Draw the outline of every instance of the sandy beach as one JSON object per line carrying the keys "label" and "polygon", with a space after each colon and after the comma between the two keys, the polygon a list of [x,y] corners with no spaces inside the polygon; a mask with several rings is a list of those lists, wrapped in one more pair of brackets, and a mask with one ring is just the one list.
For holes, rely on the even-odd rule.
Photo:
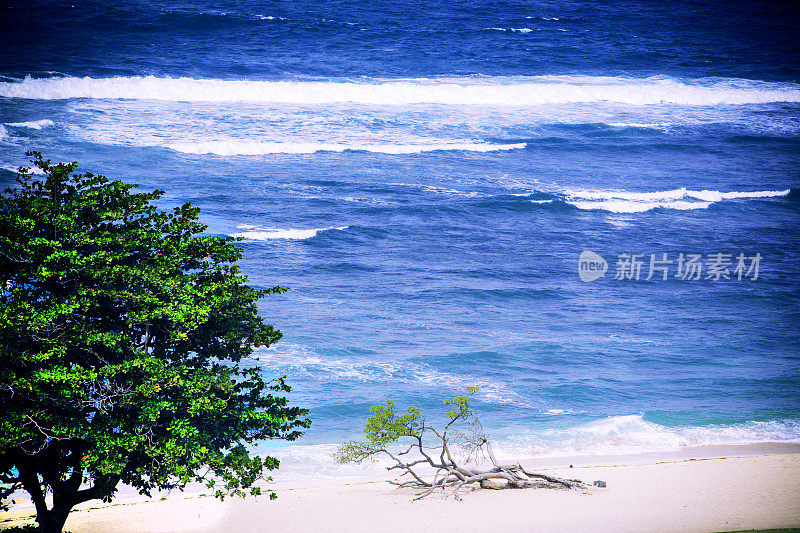
{"label": "sandy beach", "polygon": [[[595,531],[667,532],[690,531],[705,532],[800,527],[800,454],[745,455],[741,449],[730,449],[740,454],[721,457],[681,457],[575,460],[573,469],[567,464],[536,468],[549,474],[580,479],[590,485],[585,490],[486,490],[464,491],[462,501],[455,501],[451,495],[434,495],[420,501],[412,501],[413,492],[393,489],[383,478],[349,479],[277,485],[278,500],[272,501],[265,497],[219,501],[207,496],[175,495],[150,501],[120,500],[110,505],[87,505],[73,512],[65,529],[74,533],[117,532],[199,532],[218,533],[272,531],[475,531]],[[5,513],[2,527],[21,524],[28,510]],[[595,479],[607,482],[606,489],[590,486]]]}

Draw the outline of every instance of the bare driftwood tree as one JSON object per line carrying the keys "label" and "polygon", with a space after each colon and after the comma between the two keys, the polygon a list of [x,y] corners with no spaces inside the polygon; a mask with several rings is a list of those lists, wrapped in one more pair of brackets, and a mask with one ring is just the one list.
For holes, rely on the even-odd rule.
{"label": "bare driftwood tree", "polygon": [[[437,491],[452,488],[454,497],[459,500],[459,490],[467,484],[494,489],[539,487],[568,489],[584,487],[580,481],[560,478],[528,471],[519,464],[504,465],[498,462],[493,453],[491,444],[470,404],[471,396],[479,389],[467,386],[468,396],[458,396],[443,403],[451,408],[446,414],[446,424],[440,429],[427,425],[419,409],[410,406],[403,416],[396,415],[393,401],[387,400],[386,405],[377,404],[371,407],[372,416],[368,418],[364,432],[366,440],[350,440],[340,445],[334,456],[338,463],[361,463],[366,460],[373,460],[382,455],[388,456],[393,464],[386,469],[402,471],[399,478],[389,482],[398,486],[418,489],[415,499],[421,499]],[[477,467],[481,459],[488,459],[493,466],[481,469]]]}

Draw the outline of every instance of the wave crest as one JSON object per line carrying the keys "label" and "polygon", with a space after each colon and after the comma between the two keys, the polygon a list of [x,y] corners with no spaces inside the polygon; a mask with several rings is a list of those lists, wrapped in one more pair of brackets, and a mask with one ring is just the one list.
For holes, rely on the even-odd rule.
{"label": "wave crest", "polygon": [[613,102],[633,105],[670,104],[697,106],[754,104],[776,102],[800,102],[800,85],[733,78],[708,78],[681,80],[663,77],[640,78],[573,76],[466,77],[431,79],[354,79],[344,78],[314,81],[261,81],[180,78],[146,76],[148,77],[80,78],[73,77],[36,79],[28,77],[18,82],[0,82],[0,96],[9,98],[50,99],[90,98],[208,102],[263,102],[308,104],[345,103],[384,105],[420,104],[521,106],[572,103]]}
{"label": "wave crest", "polygon": [[447,151],[451,150],[481,152],[500,151],[526,148],[526,143],[501,144],[479,143],[443,143],[421,144],[358,144],[309,143],[297,142],[291,143],[269,142],[235,141],[211,141],[205,142],[168,144],[167,148],[184,153],[195,154],[209,154],[225,156],[242,155],[297,154],[310,154],[320,152],[332,152],[361,151],[388,154],[411,154],[435,151]]}
{"label": "wave crest", "polygon": [[501,441],[497,448],[498,456],[509,459],[518,459],[528,457],[552,457],[622,455],[655,452],[673,452],[689,447],[730,445],[747,445],[765,443],[800,443],[800,423],[796,420],[753,421],[724,425],[670,427],[645,420],[642,415],[630,415],[614,416],[563,429],[553,429],[535,432],[531,431]]}
{"label": "wave crest", "polygon": [[[736,446],[769,443],[800,444],[800,422],[791,419],[762,421],[752,421],[723,425],[670,427],[645,420],[641,414],[608,417],[579,425],[556,429],[527,429],[514,431],[506,438],[492,439],[495,455],[502,461],[522,461],[550,458],[616,456],[650,453],[668,454],[690,448],[706,446]],[[391,464],[383,459],[373,463],[367,462],[362,465],[337,465],[331,458],[337,446],[332,444],[294,445],[270,451],[270,455],[280,458],[282,466],[278,479],[293,480],[322,477],[329,478],[376,475]]]}
{"label": "wave crest", "polygon": [[583,210],[602,210],[617,213],[633,213],[644,212],[658,208],[682,210],[704,209],[717,202],[734,199],[782,197],[788,196],[792,190],[772,191],[741,191],[723,192],[712,190],[690,190],[686,188],[672,190],[651,192],[644,193],[621,191],[568,191],[565,195],[565,202]]}
{"label": "wave crest", "polygon": [[241,237],[247,240],[264,241],[280,239],[293,240],[305,240],[316,236],[318,233],[331,230],[337,230],[341,231],[350,227],[348,226],[305,229],[290,229],[262,228],[257,226],[245,225],[239,225],[236,229],[244,229],[245,231],[232,234],[233,237]]}
{"label": "wave crest", "polygon": [[21,122],[9,122],[4,125],[13,127],[33,129],[40,130],[46,127],[53,126],[54,122],[48,119],[41,119],[41,120]]}

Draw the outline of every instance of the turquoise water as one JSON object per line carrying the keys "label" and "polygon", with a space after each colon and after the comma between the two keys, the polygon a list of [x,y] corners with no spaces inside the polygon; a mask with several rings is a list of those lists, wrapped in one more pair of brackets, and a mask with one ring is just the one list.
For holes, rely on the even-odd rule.
{"label": "turquoise water", "polygon": [[[358,433],[370,406],[388,397],[432,411],[469,384],[481,387],[476,404],[505,456],[596,454],[674,450],[693,445],[800,441],[800,272],[800,60],[794,34],[799,13],[790,5],[679,2],[659,7],[646,2],[570,2],[451,3],[436,7],[407,2],[265,3],[133,3],[123,8],[82,1],[68,5],[11,3],[0,12],[5,39],[0,70],[0,182],[11,184],[25,149],[36,148],[55,160],[79,160],[82,169],[166,190],[165,207],[188,200],[200,207],[212,233],[243,235],[244,269],[256,286],[288,285],[293,291],[262,301],[261,314],[285,333],[282,341],[253,359],[269,375],[288,374],[294,402],[311,408],[312,430],[283,454],[323,470],[332,445]],[[578,256],[587,249],[608,262],[605,277],[586,283],[578,275]],[[700,254],[705,267],[699,280],[676,278],[679,254]],[[620,254],[642,254],[641,279],[614,279]],[[730,254],[729,279],[707,279],[710,254]],[[666,281],[658,270],[648,281],[650,255],[671,260]],[[758,277],[745,271],[760,253]],[[735,271],[740,253],[746,258],[741,281]]]}

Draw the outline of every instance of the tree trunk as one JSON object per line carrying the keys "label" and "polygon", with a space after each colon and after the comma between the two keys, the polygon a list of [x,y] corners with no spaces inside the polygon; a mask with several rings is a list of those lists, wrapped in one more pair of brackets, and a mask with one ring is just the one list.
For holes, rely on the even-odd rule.
{"label": "tree trunk", "polygon": [[[38,474],[26,464],[20,463],[16,465],[22,481],[23,488],[30,494],[36,510],[36,519],[39,525],[39,530],[43,533],[61,533],[72,507],[79,501],[75,499],[75,494],[65,494],[60,490],[56,490],[53,495],[53,507],[48,510],[44,490]],[[80,477],[76,477],[77,481],[80,482]]]}
{"label": "tree trunk", "polygon": [[37,513],[37,521],[39,525],[39,528],[42,533],[62,533],[63,528],[71,510],[71,507],[61,506],[54,506],[52,510],[47,510],[43,513]]}

